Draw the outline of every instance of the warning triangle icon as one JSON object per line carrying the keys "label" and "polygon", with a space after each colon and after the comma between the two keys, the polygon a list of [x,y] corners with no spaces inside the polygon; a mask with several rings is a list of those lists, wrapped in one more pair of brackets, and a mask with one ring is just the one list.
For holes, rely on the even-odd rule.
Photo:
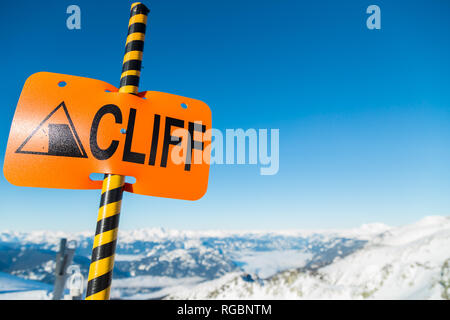
{"label": "warning triangle icon", "polygon": [[48,115],[43,120],[31,133],[24,141],[16,151],[18,153],[41,155],[48,155],[68,157],[88,158],[86,152],[77,133],[64,101],[63,101]]}

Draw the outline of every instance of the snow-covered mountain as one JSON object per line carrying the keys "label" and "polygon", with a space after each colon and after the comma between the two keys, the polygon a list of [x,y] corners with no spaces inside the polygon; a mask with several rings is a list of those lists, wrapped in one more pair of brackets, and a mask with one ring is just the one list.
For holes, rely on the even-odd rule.
{"label": "snow-covered mountain", "polygon": [[450,217],[427,217],[414,224],[397,228],[391,228],[370,237],[364,248],[344,257],[336,257],[332,263],[314,270],[301,268],[284,271],[264,280],[244,278],[241,273],[230,273],[219,279],[199,284],[186,290],[179,290],[168,297],[170,299],[450,299]]}
{"label": "snow-covered mountain", "polygon": [[[117,298],[142,296],[146,294],[150,297],[161,297],[169,293],[161,290],[163,283],[181,283],[190,285],[219,278],[231,272],[249,273],[261,278],[266,278],[284,270],[301,267],[311,270],[329,263],[338,256],[342,257],[362,247],[367,242],[365,238],[370,232],[367,226],[360,230],[350,230],[345,233],[333,231],[323,231],[319,232],[301,231],[258,232],[250,231],[189,231],[165,230],[160,228],[128,231],[120,231],[117,248],[114,275],[115,290],[112,295]],[[0,272],[5,272],[25,279],[41,281],[52,285],[54,279],[55,258],[61,238],[66,238],[70,241],[77,241],[78,245],[73,263],[79,265],[83,274],[87,277],[91,252],[93,235],[88,232],[72,233],[36,231],[26,233],[3,231],[0,235]],[[388,227],[373,224],[369,229],[376,229]]]}
{"label": "snow-covered mountain", "polygon": [[[366,239],[349,238],[342,234],[331,232],[314,233],[298,231],[264,232],[183,231],[158,229],[144,229],[146,230],[120,231],[117,249],[114,276],[118,278],[141,276],[153,276],[179,278],[192,277],[200,277],[206,279],[214,279],[230,272],[240,270],[256,274],[264,278],[284,269],[304,266],[312,268],[329,263],[337,256],[344,256],[362,247],[365,243]],[[73,262],[81,266],[81,270],[87,273],[91,252],[93,235],[85,232],[72,234],[37,231],[26,233],[0,231],[0,270],[29,279],[52,283],[55,264],[54,259],[61,237],[77,241],[78,245]]]}
{"label": "snow-covered mountain", "polygon": [[[380,224],[371,224],[350,230],[284,231],[269,232],[259,231],[189,231],[165,230],[161,228],[126,231],[120,231],[119,236],[111,297],[123,299],[303,299],[418,298],[450,298],[450,217],[428,217],[414,224],[395,228]],[[80,266],[83,274],[87,278],[93,234],[88,232],[72,233],[37,231],[24,233],[3,231],[0,235],[0,274],[15,277],[15,282],[37,280],[50,291],[53,280],[54,260],[60,239],[76,240],[78,244],[74,263]],[[39,289],[8,289],[4,275],[0,280],[0,300],[7,297],[30,298],[33,290],[36,299],[50,298]]]}

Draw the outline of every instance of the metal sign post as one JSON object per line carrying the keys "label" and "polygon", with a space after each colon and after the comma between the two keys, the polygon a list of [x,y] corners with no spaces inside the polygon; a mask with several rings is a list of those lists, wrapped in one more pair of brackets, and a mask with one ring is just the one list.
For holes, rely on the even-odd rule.
{"label": "metal sign post", "polygon": [[[111,174],[105,174],[102,187],[102,191],[95,235],[89,272],[87,289],[86,300],[108,300],[110,295],[110,289],[112,277],[116,244],[118,232],[118,228],[125,177],[121,175]],[[122,72],[119,92],[124,93],[137,94],[139,82],[144,43],[147,19],[149,10],[143,3],[132,3],[128,29],[128,35],[126,41]]]}
{"label": "metal sign post", "polygon": [[53,295],[52,300],[59,300],[62,298],[65,285],[67,278],[68,278],[67,269],[72,262],[76,247],[76,241],[70,241],[67,247],[67,239],[63,238],[60,241],[60,249],[56,257],[55,276]]}

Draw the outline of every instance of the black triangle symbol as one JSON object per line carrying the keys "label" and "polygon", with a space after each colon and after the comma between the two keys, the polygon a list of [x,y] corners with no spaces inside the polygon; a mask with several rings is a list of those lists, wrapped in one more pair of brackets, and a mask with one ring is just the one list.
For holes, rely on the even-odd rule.
{"label": "black triangle symbol", "polygon": [[[63,101],[38,125],[24,141],[16,151],[16,153],[59,156],[87,158],[86,152],[77,133],[64,101]],[[69,125],[65,124],[53,124],[49,123],[48,128],[48,135],[49,139],[48,152],[28,151],[23,150],[24,147],[33,136],[53,115],[53,114],[62,107],[69,123]]]}

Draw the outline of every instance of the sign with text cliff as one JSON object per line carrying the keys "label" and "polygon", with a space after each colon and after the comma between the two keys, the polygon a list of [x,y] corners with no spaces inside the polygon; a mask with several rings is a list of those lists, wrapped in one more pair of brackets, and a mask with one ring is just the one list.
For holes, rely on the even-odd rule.
{"label": "sign with text cliff", "polygon": [[192,200],[200,199],[207,190],[209,171],[211,132],[211,112],[208,106],[201,101],[161,92],[147,91],[135,95],[119,93],[115,87],[102,81],[63,74],[40,72],[28,77],[18,103],[11,128],[4,163],[4,174],[8,181],[19,186],[77,189],[101,189],[102,182],[89,179],[90,173],[111,173],[134,177],[137,182],[125,185],[125,191],[146,195]]}

